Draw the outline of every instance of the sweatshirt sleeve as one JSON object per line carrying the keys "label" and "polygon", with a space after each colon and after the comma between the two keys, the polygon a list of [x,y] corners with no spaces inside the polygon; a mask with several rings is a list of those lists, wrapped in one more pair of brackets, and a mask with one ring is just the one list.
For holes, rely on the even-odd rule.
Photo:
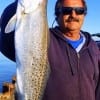
{"label": "sweatshirt sleeve", "polygon": [[12,32],[11,34],[7,34],[7,35],[3,33],[1,33],[1,51],[5,56],[11,60],[15,61],[15,53],[14,40],[14,33]]}
{"label": "sweatshirt sleeve", "polygon": [[99,74],[97,86],[96,89],[96,93],[95,91],[96,95],[96,100],[100,100],[100,50],[98,56],[99,60],[98,64],[99,70]]}
{"label": "sweatshirt sleeve", "polygon": [[2,48],[0,48],[2,53],[7,57],[12,60],[15,61],[15,53],[14,38],[14,31],[11,32],[6,34],[5,32],[5,28],[7,24],[10,19],[16,12],[17,3],[15,0],[15,2],[7,6],[4,10],[1,16],[0,24],[1,30],[1,35],[0,33],[1,37],[0,35],[1,41],[0,39],[1,45],[0,47]]}

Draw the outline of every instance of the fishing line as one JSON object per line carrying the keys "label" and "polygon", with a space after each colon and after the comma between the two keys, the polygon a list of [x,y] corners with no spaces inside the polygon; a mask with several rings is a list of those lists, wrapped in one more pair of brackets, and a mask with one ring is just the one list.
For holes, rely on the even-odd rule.
{"label": "fishing line", "polygon": [[55,22],[56,22],[56,18],[55,18],[52,24],[52,29]]}

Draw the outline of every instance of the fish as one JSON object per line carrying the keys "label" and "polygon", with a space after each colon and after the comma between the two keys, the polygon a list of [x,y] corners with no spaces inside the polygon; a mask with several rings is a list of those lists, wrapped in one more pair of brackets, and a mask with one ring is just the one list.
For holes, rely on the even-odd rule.
{"label": "fish", "polygon": [[18,0],[17,8],[16,13],[10,20],[6,26],[5,31],[5,32],[7,35],[10,31],[15,30],[15,46],[16,64],[16,70],[17,76],[16,74],[17,84],[17,90],[18,100],[42,100],[43,96],[46,86],[50,73],[50,65],[48,59],[48,55],[49,41],[50,41],[49,37],[49,33],[47,17],[47,0]]}

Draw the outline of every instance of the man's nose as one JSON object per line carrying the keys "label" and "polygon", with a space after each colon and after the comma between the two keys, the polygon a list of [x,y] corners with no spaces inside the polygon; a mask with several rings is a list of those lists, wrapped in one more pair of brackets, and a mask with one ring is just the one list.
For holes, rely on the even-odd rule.
{"label": "man's nose", "polygon": [[71,16],[74,17],[78,16],[77,15],[75,11],[76,10],[72,10]]}

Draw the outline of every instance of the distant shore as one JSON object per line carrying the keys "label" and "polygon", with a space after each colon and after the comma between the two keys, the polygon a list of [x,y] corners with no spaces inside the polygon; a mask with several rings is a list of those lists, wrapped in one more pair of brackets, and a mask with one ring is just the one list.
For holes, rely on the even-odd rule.
{"label": "distant shore", "polygon": [[11,82],[12,81],[12,77],[16,75],[16,64],[12,61],[7,58],[0,52],[0,93],[2,90],[2,86],[4,82]]}

